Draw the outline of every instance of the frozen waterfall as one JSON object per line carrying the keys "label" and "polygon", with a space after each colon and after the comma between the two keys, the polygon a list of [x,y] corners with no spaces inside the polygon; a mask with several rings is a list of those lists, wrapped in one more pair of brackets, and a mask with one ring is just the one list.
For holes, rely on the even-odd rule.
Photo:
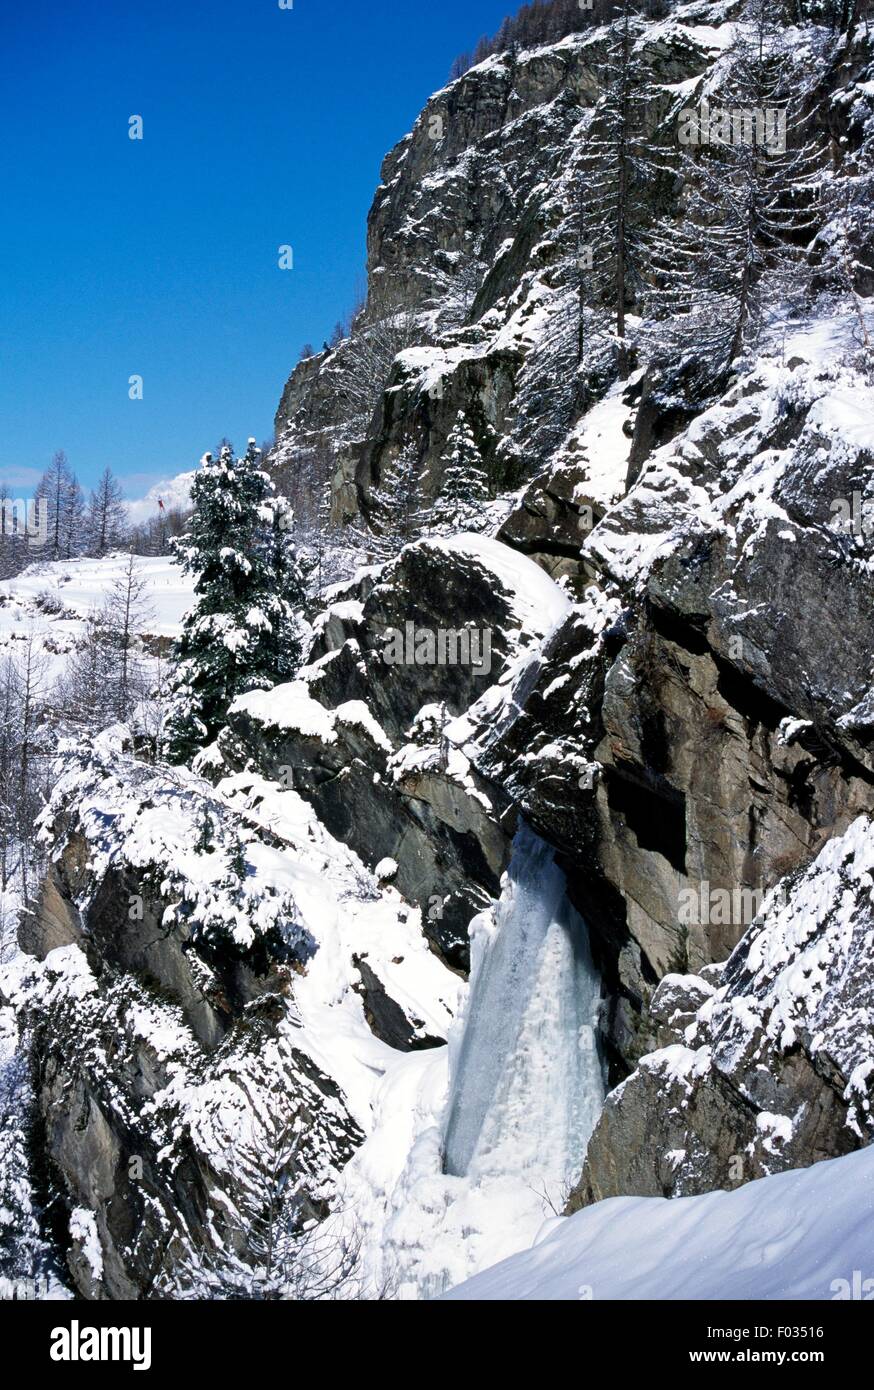
{"label": "frozen waterfall", "polygon": [[469,1001],[456,1036],[452,1040],[450,1094],[446,1116],[444,1158],[446,1173],[477,1178],[514,1175],[557,1200],[568,1182],[578,1178],[587,1142],[602,1107],[605,1091],[595,1032],[600,990],[589,947],[586,925],[567,899],[565,877],[554,861],[554,851],[523,824],[515,839],[512,858],[494,914],[482,914],[471,926],[472,972]]}

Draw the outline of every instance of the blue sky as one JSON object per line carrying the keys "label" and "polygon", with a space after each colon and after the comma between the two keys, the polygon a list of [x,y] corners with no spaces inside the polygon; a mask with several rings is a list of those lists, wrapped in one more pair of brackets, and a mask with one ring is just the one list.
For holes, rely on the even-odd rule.
{"label": "blue sky", "polygon": [[[122,478],[129,497],[140,496],[153,482],[188,468],[225,433],[236,442],[269,436],[280,392],[304,342],[321,343],[352,302],[364,268],[366,218],[384,154],[407,131],[430,93],[445,84],[451,60],[516,8],[514,0],[451,0],[402,4],[395,0],[297,0],[290,12],[274,0],[5,0],[0,49],[0,197],[0,478],[26,493],[59,447],[89,487],[107,464]],[[294,246],[294,270],[278,269],[278,247]],[[143,116],[143,141],[128,139],[131,115]],[[130,376],[143,378],[143,400],[129,400]]]}

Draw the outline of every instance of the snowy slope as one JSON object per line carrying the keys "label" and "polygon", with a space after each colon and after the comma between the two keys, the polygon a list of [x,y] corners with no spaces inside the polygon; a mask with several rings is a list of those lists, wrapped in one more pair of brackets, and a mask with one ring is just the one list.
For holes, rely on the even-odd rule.
{"label": "snowy slope", "polygon": [[135,525],[146,522],[158,516],[158,503],[162,502],[167,510],[188,508],[190,504],[191,488],[196,475],[193,469],[170,478],[159,481],[140,499],[131,500],[126,503],[129,520]]}
{"label": "snowy slope", "polygon": [[[120,552],[101,559],[80,558],[32,565],[13,579],[0,583],[0,641],[3,645],[33,623],[40,632],[50,630],[56,639],[75,635],[78,623],[100,605],[111,586],[123,573],[129,557]],[[146,625],[151,635],[173,638],[180,630],[182,618],[192,602],[192,583],[169,557],[136,557],[136,570],[146,581],[146,597],[151,616]],[[45,597],[62,606],[62,613],[46,612],[40,602]]]}
{"label": "snowy slope", "polygon": [[604,1201],[570,1218],[552,1220],[543,1228],[533,1248],[515,1256],[448,1293],[452,1300],[771,1300],[826,1300],[848,1296],[842,1280],[852,1289],[854,1272],[860,1271],[866,1299],[874,1301],[874,1152],[871,1148],[850,1156],[753,1182],[738,1190],[676,1200],[620,1198]]}

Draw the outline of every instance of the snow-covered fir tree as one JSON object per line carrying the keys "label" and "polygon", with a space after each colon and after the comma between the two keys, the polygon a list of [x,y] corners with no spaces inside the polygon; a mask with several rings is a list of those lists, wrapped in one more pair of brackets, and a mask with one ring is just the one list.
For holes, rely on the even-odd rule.
{"label": "snow-covered fir tree", "polygon": [[489,496],[488,479],[477,443],[464,411],[460,411],[447,439],[441,488],[432,510],[431,521],[436,530],[447,533],[481,529],[485,522],[484,508]]}
{"label": "snow-covered fir tree", "polygon": [[168,731],[171,760],[184,763],[214,739],[224,724],[228,706],[237,696],[290,679],[300,664],[302,645],[300,613],[305,599],[305,583],[291,536],[293,516],[287,500],[277,495],[273,481],[261,466],[261,451],[251,439],[245,456],[239,459],[226,444],[218,460],[206,454],[192,488],[193,515],[187,536],[174,547],[185,572],[194,576],[196,603],[185,620],[176,652],[178,664],[174,679]]}
{"label": "snow-covered fir tree", "polygon": [[408,445],[384,468],[373,498],[375,504],[374,517],[379,531],[373,549],[383,558],[390,558],[409,543],[417,539],[422,530],[424,518],[421,506],[421,484],[419,458],[415,446]]}

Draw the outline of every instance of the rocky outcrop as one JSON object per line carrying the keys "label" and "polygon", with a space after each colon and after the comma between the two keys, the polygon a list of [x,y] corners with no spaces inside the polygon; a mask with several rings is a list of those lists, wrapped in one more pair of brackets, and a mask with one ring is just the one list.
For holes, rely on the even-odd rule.
{"label": "rocky outcrop", "polygon": [[[536,565],[490,539],[463,537],[412,544],[376,579],[371,575],[336,594],[319,621],[312,662],[293,685],[241,698],[231,711],[230,730],[219,742],[226,764],[240,768],[252,759],[265,775],[293,785],[314,807],[329,832],[353,848],[372,870],[387,858],[397,863],[396,888],[424,911],[425,929],[436,948],[455,969],[467,966],[469,921],[497,895],[516,823],[512,802],[500,785],[483,777],[461,746],[464,719],[539,643],[569,602]],[[399,660],[386,660],[400,639]],[[474,644],[455,646],[467,634]]]}
{"label": "rocky outcrop", "polygon": [[[56,1197],[67,1210],[67,1234],[59,1237],[74,1288],[87,1299],[257,1296],[263,1252],[251,1235],[276,1218],[281,1184],[293,1190],[296,1230],[325,1215],[339,1174],[362,1139],[366,1112],[345,1094],[355,1069],[332,1065],[320,1040],[326,1026],[384,1048],[402,1051],[437,1045],[448,1020],[449,975],[425,949],[418,926],[391,891],[388,898],[352,859],[296,814],[286,826],[279,806],[262,820],[264,791],[255,793],[251,779],[217,790],[187,772],[173,776],[132,763],[119,747],[100,739],[93,753],[67,756],[43,827],[57,846],[38,910],[22,929],[23,955],[0,969],[0,1004],[14,1009],[38,1078],[35,1127]],[[344,897],[355,949],[338,940],[336,893]],[[375,913],[382,924],[375,939],[369,920]],[[327,854],[332,873],[318,875]]]}
{"label": "rocky outcrop", "polygon": [[[870,390],[848,370],[823,371],[800,359],[790,367],[766,358],[676,440],[656,452],[627,496],[606,509],[582,544],[590,588],[546,648],[537,674],[514,699],[517,715],[494,734],[484,731],[476,766],[509,790],[527,817],[562,853],[573,900],[590,925],[610,996],[607,1042],[616,1081],[652,1041],[644,1016],[655,986],[667,971],[696,971],[731,954],[764,897],[788,872],[806,867],[828,841],[874,805],[866,708],[869,673],[870,580],[861,540],[841,525],[839,500],[866,486],[871,460],[863,436],[845,435],[842,413],[847,390]],[[732,905],[723,912],[710,906],[726,893]]]}
{"label": "rocky outcrop", "polygon": [[[292,494],[314,460],[328,460],[336,522],[371,510],[373,489],[402,449],[414,449],[424,499],[433,498],[441,485],[447,437],[461,409],[465,413],[496,491],[518,486],[551,467],[554,454],[616,373],[610,351],[580,359],[578,350],[577,189],[592,113],[601,93],[605,36],[601,28],[540,49],[495,55],[431,97],[412,130],[386,157],[368,223],[368,300],[345,341],[298,365],[284,389],[276,417],[274,464]],[[711,57],[694,26],[679,24],[643,36],[644,59],[655,84],[678,84],[703,74]],[[660,195],[651,197],[651,214],[660,209]]]}
{"label": "rocky outcrop", "polygon": [[612,1092],[588,1149],[581,1180],[571,1200],[570,1210],[616,1195],[687,1196],[735,1186],[763,1176],[846,1154],[871,1142],[874,1132],[874,983],[870,964],[874,926],[870,894],[874,839],[870,818],[863,817],[825,847],[811,867],[775,892],[724,968],[710,967],[702,977],[668,975],[658,987],[649,1013],[663,1046],[644,1057],[632,1075]]}

